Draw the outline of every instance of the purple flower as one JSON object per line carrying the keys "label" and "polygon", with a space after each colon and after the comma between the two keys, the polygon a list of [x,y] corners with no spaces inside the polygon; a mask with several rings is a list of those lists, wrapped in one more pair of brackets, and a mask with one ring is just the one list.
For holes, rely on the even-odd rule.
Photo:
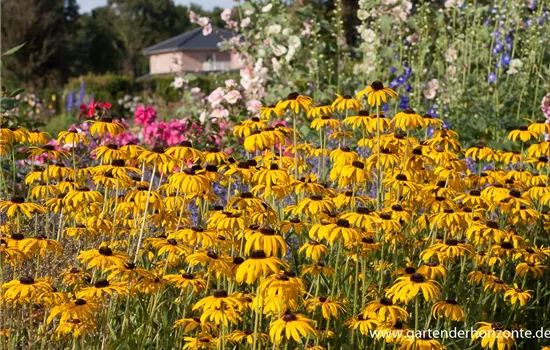
{"label": "purple flower", "polygon": [[409,99],[407,95],[402,95],[400,100],[399,107],[402,110],[404,110],[409,107]]}
{"label": "purple flower", "polygon": [[78,96],[77,105],[84,103],[84,99],[86,91],[86,87],[84,82],[82,82],[80,86],[79,94]]}
{"label": "purple flower", "polygon": [[495,72],[491,72],[488,77],[488,81],[490,84],[494,83],[497,77],[496,73]]}
{"label": "purple flower", "polygon": [[394,74],[397,70],[397,68],[393,66],[391,66],[390,71],[391,74]]}
{"label": "purple flower", "polygon": [[66,102],[66,109],[69,113],[74,109],[75,109],[77,105],[75,103],[75,95],[74,91],[71,91],[67,97]]}
{"label": "purple flower", "polygon": [[501,62],[503,66],[506,66],[510,64],[511,58],[509,54],[508,53],[504,53],[501,58]]}
{"label": "purple flower", "polygon": [[389,108],[389,105],[388,104],[384,104],[382,107],[382,109],[384,112],[388,112]]}
{"label": "purple flower", "polygon": [[408,85],[405,85],[405,91],[410,93],[411,91],[412,93],[412,86],[410,84],[406,84]]}

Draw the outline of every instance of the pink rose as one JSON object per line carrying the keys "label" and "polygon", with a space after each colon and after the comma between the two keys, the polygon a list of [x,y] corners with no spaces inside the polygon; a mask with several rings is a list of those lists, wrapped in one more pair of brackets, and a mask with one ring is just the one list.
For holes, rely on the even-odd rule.
{"label": "pink rose", "polygon": [[202,31],[203,35],[204,36],[208,36],[212,31],[212,26],[209,22],[208,24],[204,26]]}
{"label": "pink rose", "polygon": [[224,97],[224,99],[230,104],[235,104],[241,97],[241,95],[239,91],[235,90],[230,90]]}
{"label": "pink rose", "polygon": [[211,103],[212,107],[215,108],[220,104],[224,97],[225,92],[224,91],[222,88],[219,87],[213,91],[207,98],[209,103]]}
{"label": "pink rose", "polygon": [[229,115],[229,111],[226,109],[222,107],[221,107],[213,110],[211,114],[210,114],[212,118],[220,119],[224,119],[228,117]]}
{"label": "pink rose", "polygon": [[225,22],[227,23],[231,19],[232,9],[226,8],[228,9],[224,9],[224,10],[221,14],[221,19]]}
{"label": "pink rose", "polygon": [[255,114],[259,112],[259,111],[262,106],[261,102],[257,100],[254,99],[247,101],[246,106],[248,111]]}

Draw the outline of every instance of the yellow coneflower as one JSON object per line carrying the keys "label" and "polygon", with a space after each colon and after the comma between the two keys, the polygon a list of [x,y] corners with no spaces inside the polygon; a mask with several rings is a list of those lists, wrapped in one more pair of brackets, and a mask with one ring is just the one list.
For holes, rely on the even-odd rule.
{"label": "yellow coneflower", "polygon": [[521,126],[517,129],[515,129],[510,132],[508,136],[509,141],[510,140],[515,141],[519,138],[524,143],[532,139],[537,139],[540,135],[541,134],[535,131],[529,130],[527,126]]}
{"label": "yellow coneflower", "polygon": [[372,330],[376,329],[380,324],[376,318],[365,317],[363,313],[345,321],[343,324],[354,330],[359,330],[360,333],[364,335],[370,335]]}
{"label": "yellow coneflower", "polygon": [[260,276],[265,276],[271,272],[276,274],[282,266],[283,268],[287,265],[280,259],[275,257],[268,257],[266,253],[262,250],[252,250],[249,254],[249,259],[245,260],[238,268],[235,280],[240,283],[253,284]]}
{"label": "yellow coneflower", "polygon": [[394,126],[405,131],[420,127],[422,128],[426,126],[424,119],[411,108],[408,108],[398,113],[397,113],[391,121]]}
{"label": "yellow coneflower", "polygon": [[169,282],[173,284],[184,291],[191,289],[197,294],[206,289],[206,281],[202,278],[198,277],[191,273],[186,272],[182,269],[181,274],[176,275],[176,274],[165,275],[163,278]]}
{"label": "yellow coneflower", "polygon": [[434,318],[446,317],[454,321],[462,321],[464,318],[464,312],[462,309],[454,299],[446,299],[448,300],[438,302],[433,305],[432,310],[432,314]]}
{"label": "yellow coneflower", "polygon": [[313,103],[311,98],[307,96],[301,95],[297,92],[293,92],[287,95],[287,99],[282,101],[278,102],[276,108],[284,111],[288,109],[292,110],[296,115],[302,110],[306,112],[310,109]]}
{"label": "yellow coneflower", "polygon": [[102,270],[114,266],[123,266],[129,260],[129,256],[125,253],[118,251],[114,251],[110,248],[106,246],[103,246],[98,249],[94,249],[80,252],[78,258],[81,262],[86,264],[90,268],[99,268]]}
{"label": "yellow coneflower", "polygon": [[285,338],[288,340],[293,339],[298,342],[300,342],[300,337],[313,336],[316,334],[315,330],[311,325],[312,321],[301,314],[295,314],[288,310],[284,315],[270,324],[270,329],[269,334],[272,342],[278,344]]}
{"label": "yellow coneflower", "polygon": [[389,293],[394,302],[401,301],[406,303],[415,297],[421,291],[425,300],[430,301],[437,299],[440,293],[437,282],[432,280],[428,280],[422,275],[418,273],[414,273],[411,277],[402,277],[398,278],[395,284],[390,288]]}
{"label": "yellow coneflower", "polygon": [[85,121],[93,124],[90,127],[89,131],[92,136],[98,135],[99,136],[104,136],[108,133],[113,137],[119,134],[125,130],[124,126],[118,122],[114,122],[112,118],[108,117],[103,117],[100,121],[90,120]]}
{"label": "yellow coneflower", "polygon": [[340,314],[345,312],[345,308],[341,302],[334,300],[330,297],[324,296],[319,296],[321,297],[309,299],[304,302],[304,306],[311,312],[321,309],[322,316],[326,319],[337,318]]}
{"label": "yellow coneflower", "polygon": [[522,307],[526,305],[528,301],[532,298],[532,290],[521,290],[523,289],[518,288],[517,284],[514,284],[512,288],[508,289],[504,294],[504,300],[510,299],[509,302],[514,306],[517,302]]}
{"label": "yellow coneflower", "polygon": [[270,105],[266,107],[261,107],[260,112],[260,114],[263,119],[270,120],[272,115],[273,117],[279,118],[281,117],[283,113],[283,109],[279,108],[279,106],[275,105]]}
{"label": "yellow coneflower", "polygon": [[40,213],[44,213],[45,211],[44,207],[36,203],[26,202],[24,197],[20,196],[14,196],[9,200],[4,200],[0,201],[0,210],[6,213],[7,217],[13,217],[19,214],[23,214],[30,219],[32,218],[32,214],[36,212]]}
{"label": "yellow coneflower", "polygon": [[515,341],[510,331],[504,330],[504,326],[500,323],[496,322],[491,323],[485,322],[479,322],[475,324],[480,326],[477,331],[472,334],[472,340],[476,340],[481,339],[481,347],[486,348],[492,349],[496,345],[499,350],[507,350],[511,349]]}
{"label": "yellow coneflower", "polygon": [[385,103],[389,100],[387,96],[393,98],[397,97],[397,93],[393,89],[385,87],[382,82],[377,80],[372,82],[370,86],[360,91],[357,95],[358,100],[366,94],[368,95],[367,100],[368,104],[372,106],[379,106],[383,103]]}
{"label": "yellow coneflower", "polygon": [[347,94],[342,95],[336,94],[335,94],[337,98],[334,100],[331,106],[333,110],[337,110],[342,112],[345,111],[351,110],[358,111],[361,107],[361,106],[360,102],[352,97],[351,95]]}
{"label": "yellow coneflower", "polygon": [[35,279],[35,278],[28,276],[24,276],[24,277],[4,283],[1,287],[3,293],[2,297],[6,302],[11,303],[26,304],[34,302],[36,297],[38,297],[42,292],[53,291],[53,288],[47,280],[40,278]]}
{"label": "yellow coneflower", "polygon": [[58,136],[57,140],[59,144],[64,144],[72,146],[78,145],[82,143],[87,146],[90,143],[84,134],[80,133],[75,129],[70,129],[67,131],[61,131],[58,135]]}
{"label": "yellow coneflower", "polygon": [[408,312],[404,309],[394,304],[392,300],[388,298],[384,297],[379,300],[375,300],[368,303],[363,311],[363,315],[364,319],[373,318],[380,322],[395,322],[401,319],[408,319]]}
{"label": "yellow coneflower", "polygon": [[334,111],[333,107],[330,105],[320,105],[318,106],[311,106],[307,113],[307,118],[312,118],[321,117],[327,115],[332,115]]}

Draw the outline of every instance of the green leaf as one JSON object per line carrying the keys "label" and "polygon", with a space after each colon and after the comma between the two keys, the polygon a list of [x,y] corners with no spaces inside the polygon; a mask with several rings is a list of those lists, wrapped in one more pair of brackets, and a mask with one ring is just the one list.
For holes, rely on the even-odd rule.
{"label": "green leaf", "polygon": [[2,98],[0,102],[0,108],[3,110],[10,110],[14,108],[19,104],[19,100],[12,98]]}
{"label": "green leaf", "polygon": [[2,56],[11,55],[20,50],[25,44],[25,43],[22,44],[17,46],[10,49],[2,54]]}
{"label": "green leaf", "polygon": [[185,77],[185,79],[189,80],[187,81],[192,81],[197,80],[197,76],[194,74],[186,74]]}
{"label": "green leaf", "polygon": [[25,89],[23,88],[19,88],[15,90],[9,94],[9,97],[14,97],[21,93],[25,91]]}

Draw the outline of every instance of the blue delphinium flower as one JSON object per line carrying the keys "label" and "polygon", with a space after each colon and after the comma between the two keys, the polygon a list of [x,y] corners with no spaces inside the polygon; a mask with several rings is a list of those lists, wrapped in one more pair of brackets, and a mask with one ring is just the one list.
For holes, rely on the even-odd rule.
{"label": "blue delphinium flower", "polygon": [[391,66],[390,71],[391,74],[394,74],[397,70],[397,68],[393,66]]}
{"label": "blue delphinium flower", "polygon": [[488,82],[491,84],[495,82],[497,77],[496,73],[495,72],[491,72],[488,77]]}
{"label": "blue delphinium flower", "polygon": [[501,58],[501,62],[503,66],[506,66],[510,64],[511,58],[509,54],[508,53],[504,53]]}
{"label": "blue delphinium flower", "polygon": [[79,94],[78,96],[77,105],[84,103],[84,99],[86,91],[86,87],[84,82],[82,82],[80,86]]}
{"label": "blue delphinium flower", "polygon": [[408,108],[409,106],[409,99],[407,95],[402,95],[400,100],[399,107],[402,110],[404,110]]}
{"label": "blue delphinium flower", "polygon": [[75,102],[75,95],[74,91],[71,91],[68,95],[66,99],[66,108],[67,112],[71,113],[76,107]]}
{"label": "blue delphinium flower", "polygon": [[389,105],[388,104],[384,104],[382,107],[382,109],[384,112],[388,112],[389,108]]}

